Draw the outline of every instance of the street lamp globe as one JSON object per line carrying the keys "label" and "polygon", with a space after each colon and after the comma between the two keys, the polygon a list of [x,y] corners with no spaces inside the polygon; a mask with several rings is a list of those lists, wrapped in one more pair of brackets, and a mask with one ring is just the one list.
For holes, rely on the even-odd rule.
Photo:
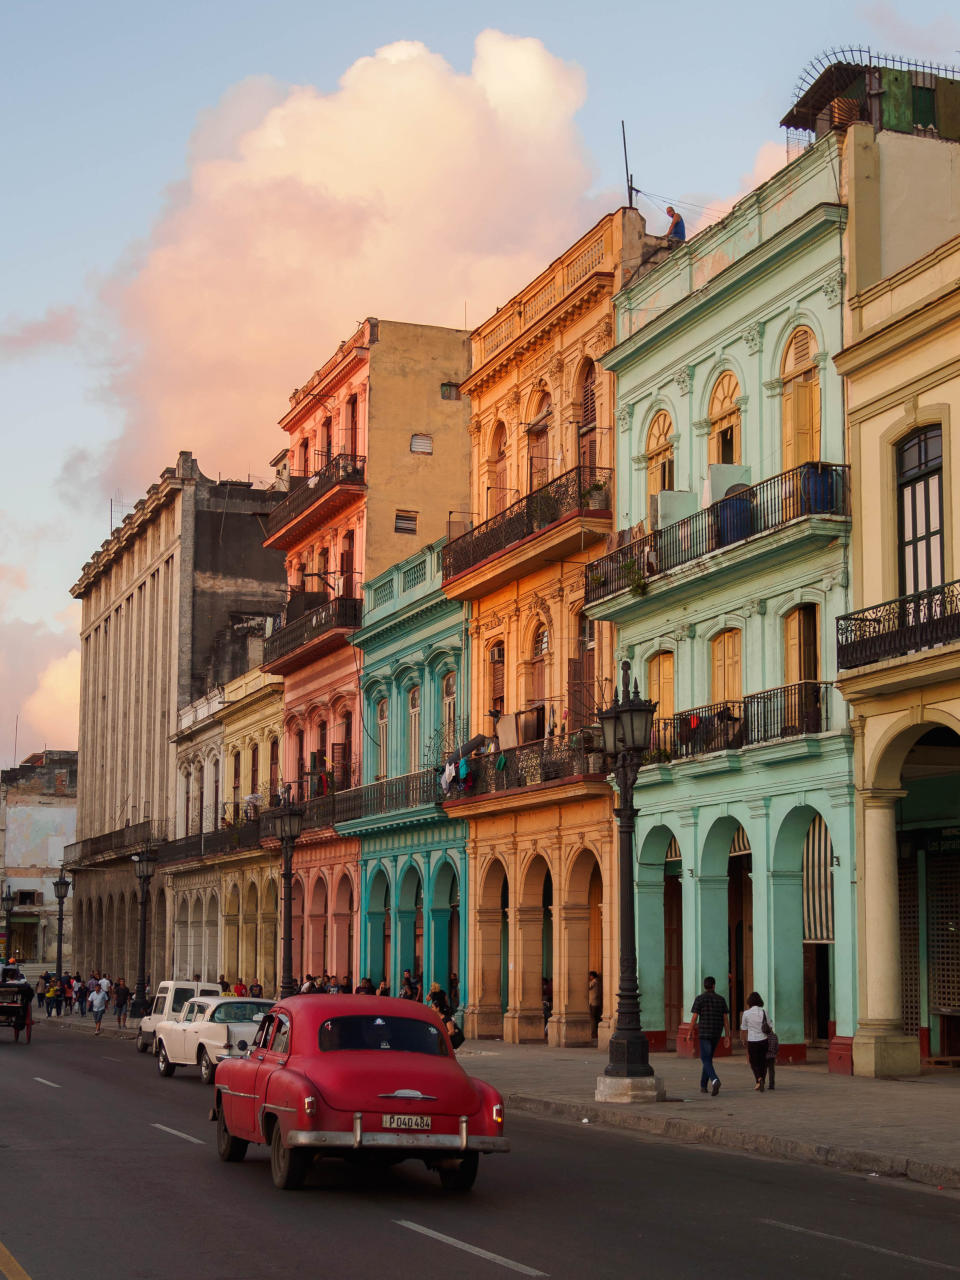
{"label": "street lamp globe", "polygon": [[63,902],[67,897],[71,886],[71,882],[65,872],[65,868],[61,867],[58,877],[53,882],[54,891],[58,902]]}
{"label": "street lamp globe", "polygon": [[301,833],[303,825],[304,812],[302,807],[293,803],[291,799],[292,784],[287,783],[285,790],[284,801],[280,808],[276,819],[277,825],[277,833],[281,841],[295,843]]}
{"label": "street lamp globe", "polygon": [[157,863],[157,855],[152,849],[148,848],[139,854],[132,855],[136,874],[141,883],[150,881],[155,871]]}
{"label": "street lamp globe", "polygon": [[9,916],[12,912],[15,902],[15,896],[9,881],[5,887],[1,901],[4,913]]}

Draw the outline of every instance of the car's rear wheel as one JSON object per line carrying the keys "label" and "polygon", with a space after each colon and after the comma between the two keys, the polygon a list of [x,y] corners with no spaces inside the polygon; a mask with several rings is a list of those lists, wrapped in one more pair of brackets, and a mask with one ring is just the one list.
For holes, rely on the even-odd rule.
{"label": "car's rear wheel", "polygon": [[148,1045],[143,1035],[142,1031],[138,1029],[136,1040],[136,1050],[140,1053],[147,1053]]}
{"label": "car's rear wheel", "polygon": [[157,1056],[157,1063],[159,1074],[163,1077],[172,1077],[175,1072],[175,1065],[170,1061],[164,1044],[161,1042],[158,1047]]}
{"label": "car's rear wheel", "polygon": [[271,1143],[271,1171],[274,1184],[278,1189],[293,1190],[302,1186],[310,1161],[312,1153],[302,1149],[288,1147],[284,1144],[279,1122],[274,1127]]}
{"label": "car's rear wheel", "polygon": [[210,1058],[205,1048],[202,1048],[199,1057],[199,1063],[201,1078],[202,1082],[207,1085],[213,1085],[216,1067]]}
{"label": "car's rear wheel", "polygon": [[247,1151],[248,1142],[237,1138],[230,1134],[226,1124],[221,1103],[217,1116],[217,1147],[219,1158],[225,1162],[237,1162],[242,1161]]}
{"label": "car's rear wheel", "polygon": [[440,1167],[439,1172],[441,1183],[444,1190],[451,1192],[466,1192],[472,1189],[477,1176],[479,1161],[479,1155],[476,1151],[467,1153],[458,1163],[449,1167]]}

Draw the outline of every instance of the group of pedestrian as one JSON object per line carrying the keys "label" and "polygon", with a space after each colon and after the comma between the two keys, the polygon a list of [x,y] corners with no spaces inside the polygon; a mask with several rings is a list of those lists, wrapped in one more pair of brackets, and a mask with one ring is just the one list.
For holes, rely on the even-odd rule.
{"label": "group of pedestrian", "polygon": [[[218,980],[222,995],[233,995],[239,997],[264,998],[264,989],[258,978],[254,977],[249,986],[240,978],[232,985],[226,980],[222,973]],[[199,974],[194,974],[194,981],[199,983],[201,979]]]}
{"label": "group of pedestrian", "polygon": [[45,971],[38,980],[36,991],[38,1007],[45,1010],[47,1017],[71,1015],[76,1011],[81,1017],[86,1017],[89,1010],[95,1024],[95,1034],[100,1034],[102,1021],[112,1001],[119,1030],[126,1028],[131,993],[123,978],[114,979],[97,971],[91,972],[87,980],[83,979],[81,973],[58,975]]}
{"label": "group of pedestrian", "polygon": [[[726,1000],[716,992],[716,978],[709,976],[704,979],[704,991],[694,999],[688,1035],[692,1039],[694,1027],[698,1028],[700,1055],[702,1066],[700,1088],[702,1093],[717,1096],[722,1086],[712,1061],[720,1040],[729,1049],[731,1041],[730,1013]],[[759,993],[755,991],[748,995],[741,1021],[741,1042],[746,1049],[751,1070],[755,1080],[755,1091],[763,1092],[767,1081],[770,1090],[775,1089],[775,1065],[779,1042],[764,1009],[764,1003]]]}

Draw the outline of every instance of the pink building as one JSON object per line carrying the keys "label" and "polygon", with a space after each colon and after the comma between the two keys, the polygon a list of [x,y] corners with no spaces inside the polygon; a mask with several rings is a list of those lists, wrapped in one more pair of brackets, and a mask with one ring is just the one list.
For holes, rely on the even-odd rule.
{"label": "pink building", "polygon": [[282,779],[306,805],[305,827],[294,854],[294,971],[357,976],[359,945],[358,839],[339,836],[333,825],[333,793],[359,784],[361,751],[371,729],[362,723],[361,654],[349,641],[362,620],[362,584],[421,546],[446,534],[451,520],[462,523],[468,513],[469,402],[460,399],[458,387],[469,370],[469,334],[461,331],[368,318],[345,344],[290,397],[290,409],[280,423],[289,440],[279,473],[287,478],[289,493],[269,514],[265,546],[285,552],[288,584],[286,608],[265,643],[264,671],[284,677],[284,730],[280,764]]}

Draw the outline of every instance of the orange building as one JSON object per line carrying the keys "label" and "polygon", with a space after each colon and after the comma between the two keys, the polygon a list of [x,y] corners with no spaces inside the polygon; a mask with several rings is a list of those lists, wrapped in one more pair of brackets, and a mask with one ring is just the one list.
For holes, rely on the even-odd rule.
{"label": "orange building", "polygon": [[467,405],[458,388],[468,368],[468,335],[465,331],[371,319],[290,397],[290,408],[279,424],[288,436],[287,450],[280,457],[289,492],[269,515],[265,545],[285,552],[288,586],[286,607],[265,642],[264,671],[284,676],[283,735],[279,773],[306,805],[304,830],[294,852],[294,972],[358,977],[359,838],[340,836],[333,827],[333,793],[360,783],[360,755],[366,735],[359,692],[361,654],[349,640],[362,621],[362,583],[446,532],[450,511],[467,506]]}
{"label": "orange building", "polygon": [[601,974],[603,995],[599,1040],[608,1038],[615,994],[616,851],[611,792],[590,726],[612,692],[614,628],[590,620],[582,613],[585,563],[602,549],[615,528],[613,479],[614,381],[597,363],[614,343],[612,296],[636,273],[668,255],[664,239],[646,236],[644,218],[633,208],[609,214],[472,334],[473,370],[461,389],[471,397],[471,527],[443,550],[443,589],[450,598],[471,601],[471,725],[474,733],[496,734],[492,751],[470,758],[457,795],[445,805],[450,815],[469,819],[470,1001],[465,1012],[466,1034],[565,1044],[589,1044],[596,1030],[588,1004],[588,971]]}

